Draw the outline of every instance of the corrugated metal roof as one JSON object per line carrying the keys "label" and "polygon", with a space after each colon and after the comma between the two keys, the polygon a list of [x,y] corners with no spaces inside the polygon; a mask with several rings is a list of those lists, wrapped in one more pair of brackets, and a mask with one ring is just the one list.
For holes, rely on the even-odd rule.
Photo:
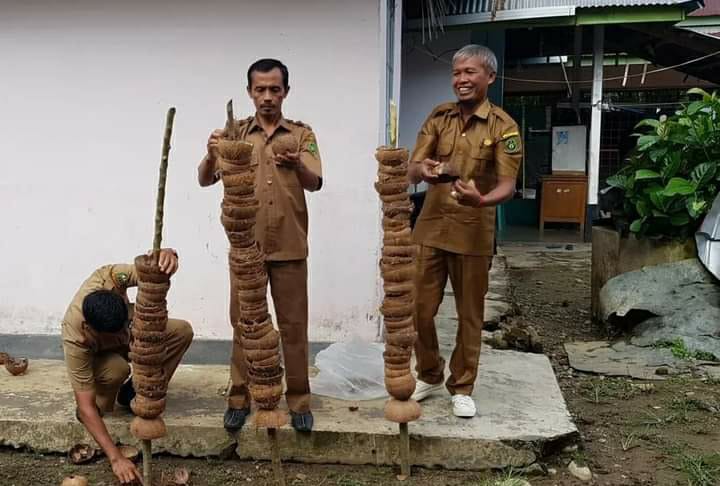
{"label": "corrugated metal roof", "polygon": [[566,7],[588,8],[599,7],[612,7],[647,6],[670,5],[678,5],[689,3],[688,0],[455,0],[448,3],[448,15],[464,15],[506,10],[517,10],[531,8]]}
{"label": "corrugated metal roof", "polygon": [[690,14],[692,16],[696,16],[700,17],[707,16],[720,16],[720,0],[705,0],[705,7],[699,9],[695,11]]}

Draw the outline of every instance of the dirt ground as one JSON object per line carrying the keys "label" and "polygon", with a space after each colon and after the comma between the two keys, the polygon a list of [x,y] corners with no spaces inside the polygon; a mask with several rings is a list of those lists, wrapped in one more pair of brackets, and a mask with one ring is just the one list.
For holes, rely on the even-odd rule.
{"label": "dirt ground", "polygon": [[[466,485],[489,486],[504,478],[523,477],[534,486],[560,486],[584,484],[611,485],[669,485],[712,486],[720,483],[720,383],[691,377],[675,378],[646,385],[640,381],[606,378],[578,373],[569,368],[563,345],[566,341],[605,339],[607,332],[590,321],[590,274],[589,251],[553,251],[537,254],[543,266],[528,268],[511,268],[512,293],[518,319],[535,326],[541,335],[545,352],[551,359],[570,410],[581,433],[581,440],[576,450],[551,451],[540,461],[547,474],[526,476],[517,471],[486,473],[416,469],[410,479],[400,483],[394,476],[399,472],[393,468],[285,464],[284,471],[289,485],[360,486],[365,485]],[[90,465],[74,466],[61,456],[46,456],[0,448],[0,486],[32,486],[59,485],[64,476],[75,473],[87,476],[93,486],[116,485],[106,460],[100,459]],[[158,474],[164,471],[168,477],[174,468],[184,467],[191,471],[191,484],[196,486],[237,485],[275,485],[270,464],[213,459],[209,460],[162,457],[155,461]],[[567,472],[569,461],[590,467],[595,476],[591,483],[582,483]],[[499,484],[514,486],[511,482]]]}

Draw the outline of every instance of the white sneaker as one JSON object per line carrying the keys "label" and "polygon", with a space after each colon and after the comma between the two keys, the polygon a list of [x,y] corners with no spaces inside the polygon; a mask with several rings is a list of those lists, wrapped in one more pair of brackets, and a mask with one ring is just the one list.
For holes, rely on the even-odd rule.
{"label": "white sneaker", "polygon": [[472,398],[467,395],[463,395],[457,394],[452,396],[453,410],[453,414],[458,417],[465,418],[473,418],[476,414],[476,406]]}
{"label": "white sneaker", "polygon": [[432,394],[442,390],[443,387],[443,383],[435,384],[429,384],[417,379],[415,391],[410,398],[418,402],[423,400]]}

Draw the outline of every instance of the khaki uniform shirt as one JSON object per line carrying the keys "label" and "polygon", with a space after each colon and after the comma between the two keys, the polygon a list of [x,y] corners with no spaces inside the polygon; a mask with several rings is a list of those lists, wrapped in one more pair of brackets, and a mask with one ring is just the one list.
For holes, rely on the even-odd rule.
{"label": "khaki uniform shirt", "polygon": [[238,122],[239,138],[254,145],[252,161],[256,171],[256,195],[260,204],[255,231],[256,240],[260,243],[268,261],[285,261],[306,259],[308,255],[308,216],[305,193],[295,170],[278,165],[273,160],[272,142],[274,137],[281,132],[289,132],[296,137],[300,144],[300,159],[309,170],[319,177],[322,177],[321,161],[315,135],[310,127],[302,123],[282,118],[275,133],[268,137],[254,116]]}
{"label": "khaki uniform shirt", "polygon": [[[126,291],[128,287],[137,286],[137,277],[134,265],[128,264],[116,264],[99,267],[82,285],[75,295],[65,314],[62,324],[62,335],[65,360],[71,384],[74,390],[79,391],[94,390],[95,382],[93,367],[93,359],[96,354],[102,352],[116,352],[127,357],[130,339],[129,323],[132,318],[133,307],[129,302]],[[83,300],[89,293],[104,289],[114,291],[123,298],[128,306],[128,323],[119,333],[103,333],[95,331],[85,321],[82,311]]]}
{"label": "khaki uniform shirt", "polygon": [[[516,178],[522,156],[522,148],[517,124],[509,115],[486,100],[464,124],[457,103],[446,103],[435,108],[420,130],[411,160],[417,163],[427,158],[441,162],[449,162],[457,167],[464,182],[474,179],[477,189],[484,195],[496,187],[498,176]],[[452,183],[430,184],[413,233],[416,243],[460,254],[478,256],[492,256],[495,225],[495,207],[476,208],[460,205],[451,195]]]}

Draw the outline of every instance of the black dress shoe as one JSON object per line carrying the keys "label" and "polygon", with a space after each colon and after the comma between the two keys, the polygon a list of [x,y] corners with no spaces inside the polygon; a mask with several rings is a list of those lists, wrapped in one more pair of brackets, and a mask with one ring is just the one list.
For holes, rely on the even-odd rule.
{"label": "black dress shoe", "polygon": [[229,408],[225,411],[224,416],[223,424],[225,429],[229,432],[237,432],[241,430],[245,423],[247,417],[251,411],[250,407],[239,409]]}
{"label": "black dress shoe", "polygon": [[291,419],[291,424],[294,429],[299,432],[311,432],[314,424],[314,419],[312,413],[309,411],[305,413],[297,413],[290,411]]}
{"label": "black dress shoe", "polygon": [[132,379],[128,379],[120,388],[118,392],[116,400],[118,404],[126,407],[130,407],[131,400],[137,395],[133,387]]}

